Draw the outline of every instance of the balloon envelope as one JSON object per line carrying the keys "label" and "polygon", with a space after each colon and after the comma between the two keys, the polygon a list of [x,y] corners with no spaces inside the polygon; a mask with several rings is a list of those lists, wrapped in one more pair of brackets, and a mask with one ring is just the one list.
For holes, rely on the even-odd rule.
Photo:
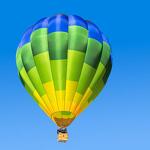
{"label": "balloon envelope", "polygon": [[109,43],[104,35],[94,23],[85,20],[78,16],[74,15],[66,16],[67,15],[58,14],[58,15],[51,17],[44,18],[40,20],[32,26],[28,28],[24,34],[20,43],[17,50],[16,59],[19,77],[21,81],[26,89],[35,100],[44,112],[60,127],[66,127],[89,105],[95,98],[100,92],[104,86],[107,80],[111,70],[112,64],[111,62],[110,47]]}

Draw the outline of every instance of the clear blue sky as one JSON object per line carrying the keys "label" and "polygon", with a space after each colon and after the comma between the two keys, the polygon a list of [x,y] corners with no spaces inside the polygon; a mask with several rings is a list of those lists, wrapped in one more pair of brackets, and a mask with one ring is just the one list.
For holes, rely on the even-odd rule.
{"label": "clear blue sky", "polygon": [[[5,0],[0,3],[0,51],[0,91],[1,95],[0,100],[0,150],[57,150],[61,149],[68,150],[92,150],[150,150],[150,8],[150,4],[149,0],[63,0]],[[106,86],[103,91],[84,113],[77,118],[69,128],[70,140],[65,144],[56,143],[56,127],[43,113],[32,99],[23,88],[18,78],[15,60],[16,49],[23,33],[25,29],[39,19],[45,16],[51,16],[58,13],[76,14],[95,22],[109,38],[112,47],[113,67],[111,74]]]}

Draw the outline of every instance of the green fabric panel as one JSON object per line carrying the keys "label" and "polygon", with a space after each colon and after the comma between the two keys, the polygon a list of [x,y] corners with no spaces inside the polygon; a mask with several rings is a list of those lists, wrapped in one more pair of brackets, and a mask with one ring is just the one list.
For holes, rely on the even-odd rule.
{"label": "green fabric panel", "polygon": [[94,87],[98,80],[103,77],[103,76],[105,72],[105,66],[100,62],[98,66],[95,74],[92,80],[92,82],[91,82],[89,87],[93,90]]}
{"label": "green fabric panel", "polygon": [[65,59],[67,58],[68,42],[68,33],[66,32],[52,32],[54,33],[50,33],[48,36],[49,51],[50,55],[50,59],[52,60],[61,59]]}
{"label": "green fabric panel", "polygon": [[84,63],[85,53],[79,51],[69,50],[68,51],[67,67],[67,80],[78,81],[80,76],[83,64]]}
{"label": "green fabric panel", "polygon": [[98,65],[100,60],[100,56],[102,48],[102,44],[96,40],[91,38],[88,38],[88,44],[86,52],[85,61],[85,62],[91,66],[94,66],[92,67],[97,68]]}
{"label": "green fabric panel", "polygon": [[35,65],[32,52],[31,48],[31,44],[29,43],[27,44],[25,44],[22,48],[22,60],[25,68],[27,72],[32,68],[35,66]]}
{"label": "green fabric panel", "polygon": [[105,42],[103,42],[103,47],[101,59],[102,64],[104,64],[104,67],[106,65],[110,56],[110,46]]}
{"label": "green fabric panel", "polygon": [[[22,75],[20,73],[18,73],[19,77],[26,90],[27,90],[27,91],[38,104],[38,101],[34,98],[33,93],[35,91],[35,89],[25,70],[24,67],[22,68],[24,70],[22,73]],[[22,77],[23,76],[23,77]]]}
{"label": "green fabric panel", "polygon": [[25,83],[21,76],[19,72],[18,71],[18,75],[21,82],[24,87],[25,85]]}
{"label": "green fabric panel", "polygon": [[25,88],[29,94],[33,97],[33,92],[25,83]]}
{"label": "green fabric panel", "polygon": [[106,66],[106,72],[105,70],[103,74],[102,72],[102,77],[100,77],[93,87],[92,89],[93,93],[91,97],[90,97],[88,101],[89,103],[97,97],[97,96],[101,91],[105,85],[111,71],[112,63],[111,65],[111,60],[110,58]]}
{"label": "green fabric panel", "polygon": [[20,47],[17,51],[16,57],[16,61],[18,72],[19,77],[23,85],[25,86],[26,83],[28,86],[28,88],[29,86],[32,91],[34,88],[27,74],[23,65],[22,59],[21,56],[21,49]]}
{"label": "green fabric panel", "polygon": [[34,87],[31,81],[28,76],[27,72],[26,72],[24,67],[23,67],[20,72],[20,74],[25,84],[26,84],[33,92],[35,88]]}
{"label": "green fabric panel", "polygon": [[34,99],[37,104],[39,104],[38,100],[33,96],[33,92],[35,91],[32,91],[25,83],[25,88],[32,98]]}
{"label": "green fabric panel", "polygon": [[31,35],[31,43],[32,51],[34,56],[43,52],[48,51],[48,39],[47,32],[47,28],[41,28],[39,29],[34,31]]}
{"label": "green fabric panel", "polygon": [[93,95],[97,94],[95,95],[98,96],[96,95],[101,91],[105,84],[104,83],[102,79],[99,79],[92,90],[93,91]]}
{"label": "green fabric panel", "polygon": [[18,69],[20,70],[18,73],[20,79],[25,88],[30,95],[33,96],[33,91],[35,91],[35,89],[29,77],[28,76],[28,75],[24,67],[22,61],[21,54],[22,53],[17,53],[17,56],[19,54],[19,60],[21,64],[22,67]]}
{"label": "green fabric panel", "polygon": [[93,93],[89,99],[88,98],[88,103],[90,103],[96,98],[103,88],[105,84],[104,83],[102,80],[98,80],[98,81],[93,89]]}
{"label": "green fabric panel", "polygon": [[28,75],[33,84],[35,88],[41,97],[42,96],[45,94],[45,90],[44,89],[41,81],[38,73],[36,67],[33,67],[32,69],[28,71]]}
{"label": "green fabric panel", "polygon": [[100,62],[97,68],[96,72],[92,81],[90,85],[90,87],[93,91],[93,89],[95,86],[96,82],[100,79],[102,79],[106,71],[106,64],[107,64],[110,57],[110,46],[105,42],[103,42],[103,46],[101,58]]}
{"label": "green fabric panel", "polygon": [[18,52],[17,50],[17,59],[16,57],[17,60],[18,74],[21,81],[25,88],[27,85],[29,90],[30,89],[29,91],[31,94],[33,90],[34,92],[34,88],[30,80],[24,67],[23,64],[21,56],[21,50],[20,48]]}
{"label": "green fabric panel", "polygon": [[23,64],[21,56],[21,49],[20,47],[17,51],[16,58],[16,63],[18,71],[19,73],[20,71],[23,67]]}
{"label": "green fabric panel", "polygon": [[78,82],[77,92],[81,94],[85,94],[84,93],[88,87],[90,83],[93,78],[94,75],[96,71],[94,68],[85,63],[84,63],[80,77],[79,84]]}
{"label": "green fabric panel", "polygon": [[35,98],[33,95],[33,91],[34,93],[33,89],[36,90],[34,88],[32,89],[25,83],[24,82],[24,86],[26,90],[34,100],[38,103],[39,103]]}
{"label": "green fabric panel", "polygon": [[34,59],[35,65],[39,74],[40,78],[43,84],[44,83],[45,83],[52,80],[50,65],[49,59],[49,55],[48,51],[46,52],[44,52],[35,56],[34,55]]}
{"label": "green fabric panel", "polygon": [[54,83],[55,89],[58,90],[64,90],[66,85],[66,78],[67,64],[67,60],[52,60],[50,61],[51,65],[52,75]]}
{"label": "green fabric panel", "polygon": [[69,38],[68,49],[80,51],[85,52],[86,50],[88,39],[88,30],[80,26],[69,26]]}
{"label": "green fabric panel", "polygon": [[59,112],[63,115],[71,115],[72,113],[68,111],[61,111]]}
{"label": "green fabric panel", "polygon": [[109,76],[112,68],[112,64],[111,57],[110,57],[108,62],[106,66],[106,70],[105,74],[103,78],[104,83],[106,83]]}

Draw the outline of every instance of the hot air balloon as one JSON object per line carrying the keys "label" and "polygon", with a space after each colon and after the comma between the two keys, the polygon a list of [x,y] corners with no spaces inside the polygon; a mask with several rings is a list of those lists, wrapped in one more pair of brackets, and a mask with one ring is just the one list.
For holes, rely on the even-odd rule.
{"label": "hot air balloon", "polygon": [[78,16],[74,15],[67,16],[62,14],[59,14],[52,17],[47,17],[40,20],[36,23],[27,29],[22,38],[17,50],[16,57],[16,61],[18,72],[19,77],[21,81],[25,88],[45,113],[59,128],[57,131],[58,135],[58,141],[65,142],[68,140],[67,128],[72,122],[96,97],[100,93],[106,82],[111,71],[112,65],[111,57],[110,46],[108,41],[104,35],[96,25],[90,21],[87,21],[82,18]]}

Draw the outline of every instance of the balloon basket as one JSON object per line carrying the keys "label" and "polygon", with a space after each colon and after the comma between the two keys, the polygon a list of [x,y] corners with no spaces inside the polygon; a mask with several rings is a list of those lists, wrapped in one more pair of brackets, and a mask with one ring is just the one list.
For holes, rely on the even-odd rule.
{"label": "balloon basket", "polygon": [[68,133],[66,128],[59,128],[57,131],[57,141],[59,142],[66,143],[68,140]]}

